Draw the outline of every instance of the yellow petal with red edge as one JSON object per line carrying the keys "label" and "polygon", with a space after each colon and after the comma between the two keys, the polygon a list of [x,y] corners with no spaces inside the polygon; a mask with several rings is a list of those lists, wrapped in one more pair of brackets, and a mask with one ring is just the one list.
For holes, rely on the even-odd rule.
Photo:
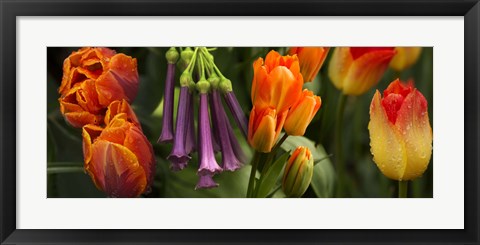
{"label": "yellow petal with red edge", "polygon": [[396,52],[393,50],[380,50],[378,51],[370,52],[363,55],[354,61],[352,62],[351,66],[348,71],[348,72],[344,78],[342,90],[344,94],[353,95],[359,95],[364,93],[370,89],[373,86],[377,84],[385,72],[388,68],[389,63]]}
{"label": "yellow petal with red edge", "polygon": [[299,136],[304,135],[306,129],[312,120],[316,113],[320,107],[321,101],[319,96],[315,96],[312,92],[305,89],[301,98],[290,110],[286,119],[284,126],[285,131],[289,135],[295,136]]}
{"label": "yellow petal with red edge", "polygon": [[405,144],[407,157],[407,162],[403,180],[412,180],[422,175],[428,166],[432,152],[432,142],[433,138],[427,108],[427,102],[423,95],[416,89],[409,94],[408,94],[397,114],[397,119],[395,124],[403,136]]}
{"label": "yellow petal with red edge", "polygon": [[373,160],[384,175],[389,178],[396,180],[402,180],[407,163],[406,149],[401,134],[393,124],[389,121],[385,111],[381,103],[381,96],[379,91],[377,90],[372,100],[370,107],[370,121],[368,125],[370,136],[371,153],[373,154]]}
{"label": "yellow petal with red edge", "polygon": [[422,47],[396,47],[395,50],[396,50],[396,54],[395,55],[390,63],[390,67],[395,70],[398,71],[402,71],[406,69],[415,64],[419,57],[421,53],[422,49]]}
{"label": "yellow petal with red edge", "polygon": [[344,80],[346,76],[353,61],[353,59],[349,50],[349,47],[336,47],[333,52],[331,59],[329,63],[328,72],[329,77],[332,82],[337,89],[342,90],[344,86]]}

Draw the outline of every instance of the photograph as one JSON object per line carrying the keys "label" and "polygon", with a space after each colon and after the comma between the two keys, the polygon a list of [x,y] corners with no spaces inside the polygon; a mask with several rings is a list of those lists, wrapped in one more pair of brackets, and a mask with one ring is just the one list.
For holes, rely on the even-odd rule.
{"label": "photograph", "polygon": [[340,46],[332,47],[226,47],[47,47],[47,152],[47,198],[345,198],[433,198],[433,47]]}

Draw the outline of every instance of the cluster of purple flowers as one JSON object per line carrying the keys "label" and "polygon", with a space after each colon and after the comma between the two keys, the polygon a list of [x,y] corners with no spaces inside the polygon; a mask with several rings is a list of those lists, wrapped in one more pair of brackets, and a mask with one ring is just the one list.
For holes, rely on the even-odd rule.
{"label": "cluster of purple flowers", "polygon": [[[162,132],[158,140],[159,143],[173,143],[173,150],[167,158],[171,163],[171,171],[179,171],[185,168],[190,160],[193,153],[198,150],[199,167],[197,173],[199,180],[195,188],[211,188],[219,186],[213,179],[213,175],[226,171],[234,171],[240,168],[247,160],[234,133],[228,117],[222,103],[222,95],[236,123],[246,138],[248,121],[233,92],[230,80],[223,76],[213,61],[213,57],[206,48],[198,47],[193,51],[188,48],[184,49],[181,54],[182,61],[188,65],[180,77],[180,90],[175,129],[173,125],[175,69],[179,54],[175,48],[170,48],[166,55],[168,65],[165,86]],[[194,115],[196,94],[199,98],[198,117],[198,136],[196,140]],[[192,74],[195,67],[200,68],[196,84]],[[221,164],[216,163],[215,152],[221,152]]]}

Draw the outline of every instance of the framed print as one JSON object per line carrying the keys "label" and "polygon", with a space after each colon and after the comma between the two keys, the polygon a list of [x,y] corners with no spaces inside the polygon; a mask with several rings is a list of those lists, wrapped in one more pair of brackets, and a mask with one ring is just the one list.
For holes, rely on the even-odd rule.
{"label": "framed print", "polygon": [[478,95],[479,1],[434,1],[331,2],[318,0],[303,2],[270,1],[260,2],[199,1],[91,2],[74,1],[54,2],[2,2],[1,75],[1,214],[1,244],[42,243],[302,243],[478,243]]}

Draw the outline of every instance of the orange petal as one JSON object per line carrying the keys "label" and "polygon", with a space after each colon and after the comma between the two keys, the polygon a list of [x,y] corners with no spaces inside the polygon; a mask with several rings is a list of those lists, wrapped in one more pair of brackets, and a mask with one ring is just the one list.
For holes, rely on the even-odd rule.
{"label": "orange petal", "polygon": [[373,154],[373,160],[384,175],[395,180],[402,180],[407,163],[407,155],[404,141],[400,132],[389,120],[385,111],[381,103],[381,96],[378,90],[377,90],[372,100],[370,107],[370,121],[368,125],[370,136],[371,153]]}
{"label": "orange petal", "polygon": [[423,95],[419,91],[415,89],[405,99],[397,115],[396,126],[403,136],[405,142],[407,158],[407,163],[403,180],[412,180],[422,175],[428,166],[432,152],[432,142],[433,138],[427,108],[427,102]]}
{"label": "orange petal", "polygon": [[152,180],[155,173],[155,159],[153,150],[152,146],[141,130],[137,127],[130,127],[126,133],[126,137],[124,142],[124,146],[134,153],[137,157],[140,164],[144,170],[146,174],[147,178],[147,185],[150,185]]}
{"label": "orange petal", "polygon": [[278,112],[282,112],[290,108],[300,97],[302,92],[303,80],[294,77],[292,72],[287,68],[283,66],[278,66],[272,70],[268,77],[268,81],[271,85],[269,89],[265,88],[262,92],[260,97],[265,101],[269,101],[270,108],[275,108]]}
{"label": "orange petal", "polygon": [[110,59],[109,68],[97,79],[96,86],[99,97],[99,103],[105,107],[115,100],[120,100],[124,99],[131,103],[136,96],[138,91],[139,76],[138,76],[136,59],[122,54],[117,54]]}
{"label": "orange petal", "polygon": [[117,114],[124,113],[127,115],[127,120],[135,125],[141,129],[141,125],[139,121],[129,103],[125,100],[121,100],[121,101],[118,100],[113,102],[108,106],[105,117],[105,124],[109,125],[109,123]]}
{"label": "orange petal", "polygon": [[91,160],[92,150],[92,144],[101,133],[103,129],[103,128],[100,127],[95,125],[89,124],[85,125],[82,129],[82,136],[83,140],[82,143],[84,159],[85,167],[86,169],[89,164]]}
{"label": "orange petal", "polygon": [[305,89],[301,98],[294,106],[290,109],[284,125],[284,129],[288,135],[297,136],[304,135],[306,129],[312,120],[316,113],[320,107],[321,101],[319,96],[315,96],[312,92]]}
{"label": "orange petal", "polygon": [[275,110],[267,109],[262,111],[257,114],[258,118],[253,118],[258,121],[258,126],[252,130],[251,137],[249,137],[249,142],[253,148],[254,148],[258,151],[263,152],[270,152],[275,142],[277,134],[276,130],[277,124],[277,116]]}
{"label": "orange petal", "polygon": [[136,156],[127,148],[121,145],[99,139],[94,144],[92,148],[92,157],[89,172],[97,185],[110,196],[119,197],[135,197],[143,193],[146,187],[146,180],[145,173],[140,165]]}
{"label": "orange petal", "polygon": [[373,86],[377,84],[384,73],[387,69],[390,61],[395,54],[395,50],[382,50],[364,54],[357,59],[353,61],[345,77],[344,76],[343,86],[342,90],[344,94],[353,95],[359,95],[364,93],[368,90]]}
{"label": "orange petal", "polygon": [[95,115],[85,111],[80,111],[82,112],[73,112],[65,113],[64,116],[67,122],[74,127],[79,128],[83,127],[84,125],[91,124],[97,124],[102,121],[103,117],[102,115]]}

